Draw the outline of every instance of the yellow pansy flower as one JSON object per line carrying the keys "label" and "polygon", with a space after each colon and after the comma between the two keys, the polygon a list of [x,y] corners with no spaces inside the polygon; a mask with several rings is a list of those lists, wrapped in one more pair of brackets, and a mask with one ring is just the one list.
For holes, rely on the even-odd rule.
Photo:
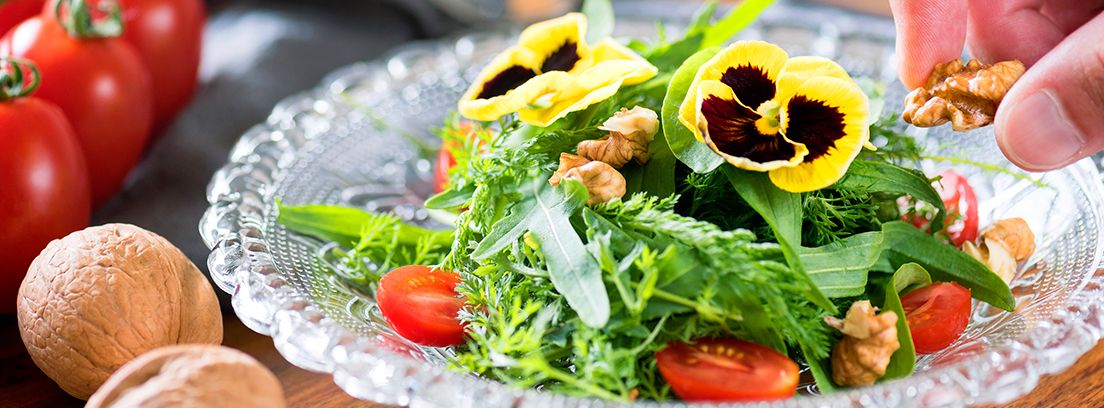
{"label": "yellow pansy flower", "polygon": [[516,46],[511,47],[500,54],[484,68],[459,102],[459,113],[471,119],[489,121],[517,111],[521,120],[539,126],[547,126],[571,112],[578,111],[610,97],[623,85],[630,85],[642,82],[655,76],[658,70],[634,52],[608,38],[592,48],[585,41],[586,17],[579,13],[570,13],[565,16],[534,24],[523,31]]}
{"label": "yellow pansy flower", "polygon": [[841,66],[830,60],[818,57],[791,57],[778,46],[760,41],[740,41],[732,44],[705,63],[699,70],[680,108],[679,119],[700,141],[705,143],[732,165],[745,170],[767,172],[775,185],[786,191],[805,192],[827,187],[840,179],[869,138],[868,123],[869,110],[867,97]]}

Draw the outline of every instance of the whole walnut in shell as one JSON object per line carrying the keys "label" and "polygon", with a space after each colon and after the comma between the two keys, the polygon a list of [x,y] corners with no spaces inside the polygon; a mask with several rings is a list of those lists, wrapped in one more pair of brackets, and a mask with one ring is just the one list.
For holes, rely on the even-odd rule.
{"label": "whole walnut in shell", "polygon": [[78,231],[50,243],[32,263],[19,291],[17,309],[18,324],[23,342],[36,365],[65,391],[77,398],[86,399],[117,369],[135,357],[158,347],[183,343],[222,343],[222,318],[215,293],[203,274],[172,244],[156,234],[129,224],[109,224]]}
{"label": "whole walnut in shell", "polygon": [[127,408],[132,407],[153,408],[184,407],[283,408],[286,404],[280,383],[270,370],[245,353],[226,347],[210,345],[179,345],[159,348],[142,355],[123,366],[89,399],[86,408]]}

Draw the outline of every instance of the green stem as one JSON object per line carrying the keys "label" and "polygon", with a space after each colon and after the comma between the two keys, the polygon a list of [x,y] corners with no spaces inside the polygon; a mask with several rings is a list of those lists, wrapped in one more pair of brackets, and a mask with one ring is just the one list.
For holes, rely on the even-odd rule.
{"label": "green stem", "polygon": [[70,36],[79,39],[110,38],[121,36],[124,30],[121,6],[114,0],[54,0],[54,13],[58,23],[63,27]]}
{"label": "green stem", "polygon": [[34,92],[40,83],[40,77],[38,69],[34,64],[27,60],[11,57],[0,58],[0,102],[11,100],[18,98],[27,96]]}
{"label": "green stem", "polygon": [[700,313],[706,313],[711,316],[715,316],[721,320],[730,320],[739,322],[743,320],[742,316],[737,315],[733,315],[713,306],[700,304],[684,297],[673,294],[657,288],[653,290],[652,297],[673,303],[691,308]]}

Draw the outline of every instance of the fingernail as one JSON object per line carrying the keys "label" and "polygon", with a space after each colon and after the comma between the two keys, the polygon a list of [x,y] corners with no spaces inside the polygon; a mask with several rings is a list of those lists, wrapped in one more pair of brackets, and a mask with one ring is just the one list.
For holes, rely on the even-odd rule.
{"label": "fingernail", "polygon": [[1085,138],[1067,118],[1060,104],[1051,90],[1041,90],[1029,96],[1011,107],[1006,120],[1001,123],[997,130],[1006,154],[1014,162],[1028,170],[1050,170],[1066,164],[1080,152],[1085,144]]}

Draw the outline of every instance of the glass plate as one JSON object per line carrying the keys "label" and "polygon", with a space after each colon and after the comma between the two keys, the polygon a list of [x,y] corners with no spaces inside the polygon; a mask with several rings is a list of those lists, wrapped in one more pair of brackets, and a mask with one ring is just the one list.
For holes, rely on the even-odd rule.
{"label": "glass plate", "polygon": [[[232,306],[245,325],[274,339],[275,347],[293,364],[311,370],[332,373],[337,384],[354,397],[375,402],[420,407],[520,407],[617,406],[622,405],[515,388],[442,368],[449,350],[420,348],[395,335],[383,322],[372,300],[355,294],[324,272],[324,243],[292,234],[275,222],[275,199],[291,205],[314,203],[351,205],[378,211],[390,211],[418,223],[432,223],[420,203],[432,190],[431,163],[420,155],[418,146],[437,143],[429,130],[439,126],[484,62],[514,40],[506,33],[480,33],[446,41],[417,43],[402,48],[389,57],[340,69],[325,80],[321,87],[281,102],[266,121],[247,132],[232,150],[228,164],[215,173],[206,193],[210,206],[200,222],[200,234],[212,251],[208,261],[209,271],[220,288],[232,294]],[[1012,286],[1019,308],[1007,314],[976,301],[971,324],[960,340],[945,350],[919,359],[916,374],[908,378],[822,396],[809,384],[802,384],[803,395],[771,406],[884,406],[949,407],[1010,401],[1034,388],[1040,376],[1064,370],[1098,342],[1104,323],[1104,271],[1097,270],[1101,255],[1104,200],[1098,168],[1088,159],[1059,172],[1031,175],[1028,181],[998,153],[990,130],[953,135],[947,126],[930,130],[911,129],[935,156],[984,163],[1009,172],[984,171],[976,166],[930,163],[929,172],[952,166],[969,177],[981,200],[981,225],[1004,217],[1023,216],[1037,233],[1038,251],[1021,269]],[[892,80],[893,22],[825,9],[776,5],[739,37],[764,39],[781,45],[793,55],[821,55],[837,59],[855,75]],[[697,5],[657,1],[621,3],[618,35],[654,36],[656,19],[667,21],[670,33],[687,20]],[[898,84],[888,92],[886,111],[899,111],[904,91]],[[636,405],[678,407],[685,404],[644,402]]]}

